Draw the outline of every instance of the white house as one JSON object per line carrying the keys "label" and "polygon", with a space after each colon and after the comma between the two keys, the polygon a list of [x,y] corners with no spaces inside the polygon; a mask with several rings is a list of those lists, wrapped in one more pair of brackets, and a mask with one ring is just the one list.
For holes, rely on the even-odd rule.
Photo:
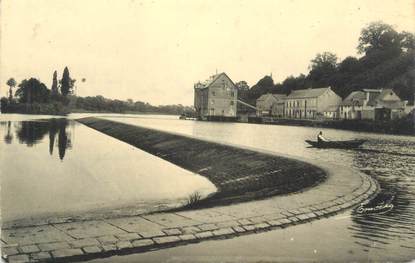
{"label": "white house", "polygon": [[308,119],[322,118],[325,116],[329,118],[337,118],[337,109],[341,102],[341,97],[336,94],[329,86],[325,88],[308,89],[296,90],[292,91],[285,99],[285,117],[291,118]]}
{"label": "white house", "polygon": [[350,94],[343,101],[340,106],[340,117],[343,119],[358,119],[381,120],[389,120],[399,118],[408,113],[406,112],[407,106],[407,101],[402,101],[392,89],[364,89],[360,91],[355,91]]}

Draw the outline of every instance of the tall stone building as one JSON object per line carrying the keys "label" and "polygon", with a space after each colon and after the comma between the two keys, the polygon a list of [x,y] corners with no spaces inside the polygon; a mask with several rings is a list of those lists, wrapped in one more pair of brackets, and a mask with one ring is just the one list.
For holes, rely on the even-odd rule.
{"label": "tall stone building", "polygon": [[212,76],[204,82],[199,82],[194,85],[194,105],[198,118],[205,120],[234,120],[237,116],[237,88],[231,79],[227,75],[226,73],[221,73]]}

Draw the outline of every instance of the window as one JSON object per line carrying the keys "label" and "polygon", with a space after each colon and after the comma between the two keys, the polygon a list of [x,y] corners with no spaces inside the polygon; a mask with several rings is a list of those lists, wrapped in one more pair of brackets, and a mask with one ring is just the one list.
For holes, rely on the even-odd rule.
{"label": "window", "polygon": [[233,98],[234,96],[234,92],[232,90],[231,95]]}
{"label": "window", "polygon": [[230,105],[234,105],[234,101],[232,99],[230,102]]}
{"label": "window", "polygon": [[212,91],[212,95],[215,96],[215,91]]}

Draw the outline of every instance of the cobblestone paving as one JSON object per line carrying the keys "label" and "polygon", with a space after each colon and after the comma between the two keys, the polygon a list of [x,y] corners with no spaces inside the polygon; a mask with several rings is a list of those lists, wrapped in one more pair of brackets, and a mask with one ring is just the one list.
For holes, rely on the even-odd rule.
{"label": "cobblestone paving", "polygon": [[167,213],[160,213],[112,219],[75,222],[45,222],[44,225],[21,227],[3,225],[1,234],[2,256],[7,262],[39,262],[79,260],[112,255],[120,253],[133,253],[203,241],[207,239],[226,238],[286,227],[295,224],[303,223],[336,213],[353,207],[374,196],[378,189],[377,183],[368,176],[357,171],[348,168],[320,163],[319,166],[327,172],[328,176],[327,180],[317,186],[303,191],[262,200],[196,210]]}

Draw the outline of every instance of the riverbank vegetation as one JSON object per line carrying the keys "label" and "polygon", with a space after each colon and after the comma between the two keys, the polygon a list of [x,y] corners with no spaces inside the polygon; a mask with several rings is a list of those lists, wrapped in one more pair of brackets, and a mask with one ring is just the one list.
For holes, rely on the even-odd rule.
{"label": "riverbank vegetation", "polygon": [[[190,116],[194,115],[192,107],[184,106],[180,104],[176,105],[166,105],[154,106],[148,103],[129,99],[125,101],[116,99],[109,99],[102,96],[94,96],[82,97],[74,95],[74,89],[76,80],[70,77],[69,70],[65,67],[61,80],[58,81],[56,70],[53,74],[52,85],[50,89],[43,83],[39,80],[35,78],[24,79],[17,85],[17,89],[13,95],[13,90],[16,86],[16,81],[12,77],[6,82],[9,87],[9,96],[0,99],[1,107],[1,112],[6,113],[38,114],[61,115],[65,115],[72,112],[91,112],[126,113],[139,113],[168,114],[179,115],[184,114]],[[87,81],[82,78],[82,82]]]}
{"label": "riverbank vegetation", "polygon": [[13,77],[7,81],[7,85],[9,85],[9,94],[8,98],[4,97],[0,98],[1,108],[1,112],[6,113],[42,114],[64,115],[70,112],[70,101],[69,96],[73,91],[74,84],[76,80],[71,78],[67,67],[65,67],[58,87],[57,73],[56,70],[53,74],[52,86],[50,90],[42,81],[35,78],[24,79],[17,85],[17,89],[13,95],[13,90],[17,84]]}
{"label": "riverbank vegetation", "polygon": [[318,88],[330,86],[340,96],[344,98],[353,91],[364,89],[373,89],[390,88],[394,90],[401,99],[406,100],[413,105],[414,101],[415,85],[415,37],[413,33],[407,32],[398,32],[390,25],[380,22],[375,22],[362,29],[358,42],[357,51],[362,57],[357,57],[349,56],[340,61],[335,53],[327,52],[318,53],[310,62],[308,73],[297,76],[289,76],[280,83],[275,83],[271,76],[266,76],[259,80],[256,84],[249,88],[244,80],[238,83],[240,100],[241,99],[255,106],[257,98],[266,93],[287,94],[294,90],[309,88]]}
{"label": "riverbank vegetation", "polygon": [[180,104],[174,105],[166,105],[154,106],[148,103],[143,102],[139,101],[134,101],[131,99],[124,101],[121,100],[104,98],[103,96],[96,96],[92,97],[73,97],[73,106],[72,111],[83,112],[104,112],[127,113],[145,113],[168,114],[176,115],[185,114],[193,114],[193,108],[188,106],[184,106]]}

